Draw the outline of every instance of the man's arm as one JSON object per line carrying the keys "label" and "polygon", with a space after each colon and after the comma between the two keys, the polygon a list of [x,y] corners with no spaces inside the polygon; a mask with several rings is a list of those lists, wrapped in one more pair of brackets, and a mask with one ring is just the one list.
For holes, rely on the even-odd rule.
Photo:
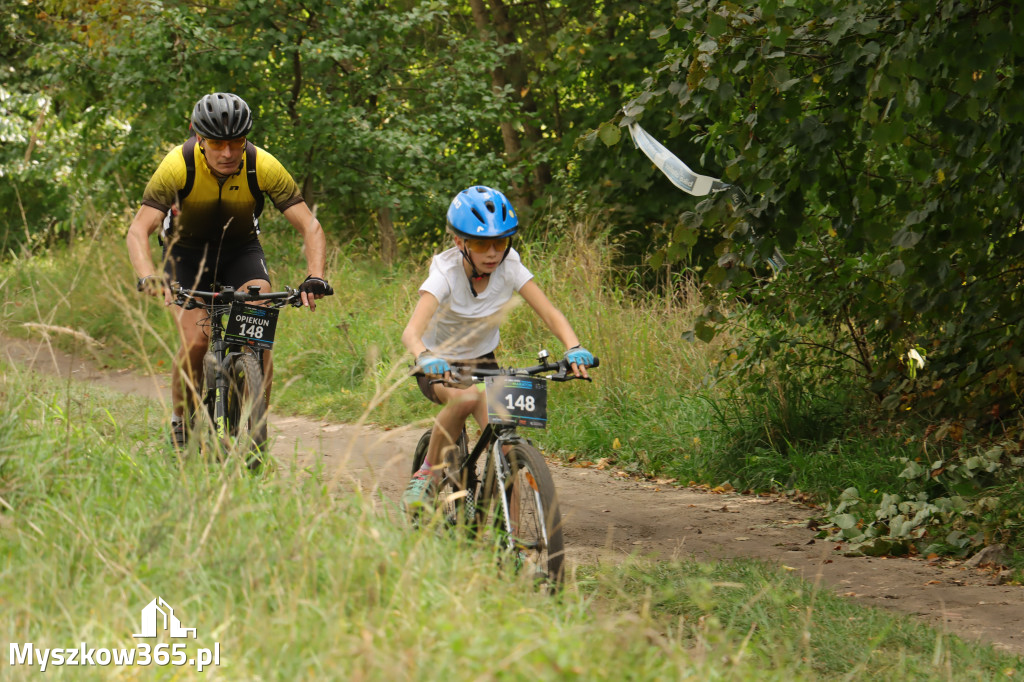
{"label": "man's arm", "polygon": [[[313,277],[325,280],[326,254],[326,239],[321,225],[304,201],[293,205],[284,210],[283,214],[302,236],[304,243],[304,251],[307,262],[308,274]],[[315,309],[315,299],[322,297],[318,295],[310,295],[303,291],[301,295],[304,305],[309,307],[311,311]]]}
{"label": "man's arm", "polygon": [[[165,214],[157,209],[147,205],[142,205],[136,215],[127,231],[126,240],[130,261],[138,278],[143,278],[158,275],[151,256],[149,240],[152,234],[161,227]],[[164,287],[157,288],[153,287],[148,290],[154,295],[164,290]],[[165,298],[169,299],[169,292],[165,292]]]}

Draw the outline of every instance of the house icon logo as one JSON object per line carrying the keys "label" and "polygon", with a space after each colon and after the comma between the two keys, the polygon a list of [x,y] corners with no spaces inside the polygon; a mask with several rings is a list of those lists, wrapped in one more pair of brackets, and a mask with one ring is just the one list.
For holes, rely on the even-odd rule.
{"label": "house icon logo", "polygon": [[184,628],[173,612],[173,608],[161,597],[157,597],[141,610],[141,633],[133,634],[133,638],[149,638],[156,637],[162,620],[162,629],[168,631],[170,638],[185,638],[191,635],[192,639],[196,639],[196,628]]}

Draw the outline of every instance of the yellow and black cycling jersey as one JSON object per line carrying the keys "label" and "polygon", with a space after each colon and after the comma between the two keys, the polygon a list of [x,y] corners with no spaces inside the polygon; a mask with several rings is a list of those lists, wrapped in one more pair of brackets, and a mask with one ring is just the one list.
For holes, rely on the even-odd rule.
{"label": "yellow and black cycling jersey", "polygon": [[[147,184],[142,203],[166,214],[164,225],[165,236],[173,234],[174,243],[191,248],[201,248],[206,244],[234,245],[254,240],[259,233],[258,217],[254,214],[257,202],[248,185],[246,173],[247,154],[243,154],[238,172],[226,178],[220,178],[211,171],[198,144],[188,145],[193,148],[195,171],[193,185],[179,207],[175,206],[179,193],[186,185],[187,170],[181,144],[167,154]],[[256,176],[259,188],[268,195],[276,207],[282,211],[303,201],[299,187],[293,178],[275,157],[261,148],[256,148]]]}

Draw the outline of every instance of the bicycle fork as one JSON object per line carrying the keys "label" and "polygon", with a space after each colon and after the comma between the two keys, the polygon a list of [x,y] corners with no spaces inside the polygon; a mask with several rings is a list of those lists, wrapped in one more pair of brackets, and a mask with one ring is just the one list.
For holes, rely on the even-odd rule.
{"label": "bicycle fork", "polygon": [[230,357],[222,355],[223,351],[218,353],[215,349],[204,356],[204,371],[206,375],[208,384],[213,386],[213,395],[208,398],[212,400],[210,411],[217,437],[222,440],[226,437],[228,432],[227,415],[227,393],[229,385],[228,378],[229,374],[227,365],[230,361]]}
{"label": "bicycle fork", "polygon": [[[494,443],[492,450],[495,479],[500,496],[506,539],[507,548],[511,551],[526,549],[534,550],[539,548],[517,538],[512,525],[510,505],[508,497],[518,491],[511,490],[507,496],[505,482],[508,476],[512,474],[511,467],[501,448],[505,443],[499,438]],[[546,518],[546,512],[539,494],[536,490],[533,490],[536,505],[541,514],[539,521],[540,529],[544,547],[548,547],[548,538]]]}

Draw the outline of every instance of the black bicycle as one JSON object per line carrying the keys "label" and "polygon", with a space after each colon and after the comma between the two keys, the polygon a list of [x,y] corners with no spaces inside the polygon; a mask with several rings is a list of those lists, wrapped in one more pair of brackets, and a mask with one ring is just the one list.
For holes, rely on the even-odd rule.
{"label": "black bicycle", "polygon": [[251,286],[244,292],[225,285],[215,292],[192,290],[173,282],[170,287],[174,303],[186,309],[202,308],[209,314],[201,323],[209,325],[209,347],[203,359],[203,382],[199,393],[200,403],[193,416],[196,421],[204,414],[208,417],[218,440],[227,451],[237,449],[243,453],[250,468],[258,468],[265,460],[267,440],[267,409],[263,373],[263,352],[273,347],[279,309],[288,305],[302,307],[301,293],[287,286],[283,292],[260,293],[259,286]]}
{"label": "black bicycle", "polygon": [[[493,539],[519,570],[531,571],[534,577],[556,585],[563,581],[564,544],[560,509],[554,483],[544,457],[531,441],[517,433],[517,427],[545,428],[547,423],[547,385],[549,381],[562,382],[576,379],[565,359],[551,364],[547,350],[537,354],[540,364],[526,368],[472,369],[471,375],[454,376],[450,385],[485,384],[488,408],[488,422],[471,452],[464,428],[455,446],[447,452],[437,500],[442,519],[448,526],[463,526],[479,536],[493,530]],[[430,429],[421,436],[414,453],[411,472],[416,473],[424,461],[431,434]],[[599,366],[596,357],[592,367]]]}

